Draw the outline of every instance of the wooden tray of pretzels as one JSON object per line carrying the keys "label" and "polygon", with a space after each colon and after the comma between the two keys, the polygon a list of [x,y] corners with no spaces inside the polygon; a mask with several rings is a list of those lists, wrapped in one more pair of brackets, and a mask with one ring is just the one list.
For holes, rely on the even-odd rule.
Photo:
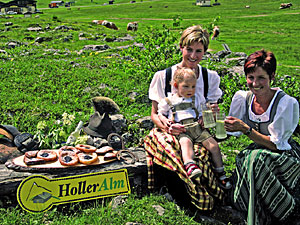
{"label": "wooden tray of pretzels", "polygon": [[12,159],[12,164],[20,169],[20,167],[30,171],[40,171],[52,169],[60,169],[79,168],[87,166],[91,166],[100,165],[112,162],[117,160],[117,152],[112,147],[108,146],[97,149],[95,147],[88,145],[76,145],[75,147],[71,146],[64,146],[59,149],[50,149],[30,151],[27,152],[23,155]]}

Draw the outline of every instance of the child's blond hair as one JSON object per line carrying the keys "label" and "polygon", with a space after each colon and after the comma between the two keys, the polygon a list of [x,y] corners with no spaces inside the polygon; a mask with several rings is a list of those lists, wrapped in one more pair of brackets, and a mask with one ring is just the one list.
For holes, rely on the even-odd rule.
{"label": "child's blond hair", "polygon": [[196,74],[194,70],[186,67],[181,67],[183,68],[176,68],[178,69],[174,72],[174,76],[173,79],[171,83],[171,85],[182,83],[186,77],[192,77],[196,79],[197,81],[197,77]]}

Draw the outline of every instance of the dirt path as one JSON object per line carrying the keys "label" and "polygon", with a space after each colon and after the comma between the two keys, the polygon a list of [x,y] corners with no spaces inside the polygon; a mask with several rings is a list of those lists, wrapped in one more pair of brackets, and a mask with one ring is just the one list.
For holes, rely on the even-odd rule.
{"label": "dirt path", "polygon": [[[111,18],[109,19],[120,20],[150,20],[161,21],[165,21],[174,20],[172,19],[166,19],[160,18],[162,19],[156,18]],[[227,17],[230,18],[251,18],[260,17],[273,16],[269,14],[263,14],[261,15],[250,15],[234,17]],[[296,15],[300,14],[300,12],[296,12],[294,13],[283,13],[286,14],[292,15]],[[186,21],[193,20],[199,20],[196,18],[192,19],[182,19]],[[226,18],[225,16],[224,18]]]}

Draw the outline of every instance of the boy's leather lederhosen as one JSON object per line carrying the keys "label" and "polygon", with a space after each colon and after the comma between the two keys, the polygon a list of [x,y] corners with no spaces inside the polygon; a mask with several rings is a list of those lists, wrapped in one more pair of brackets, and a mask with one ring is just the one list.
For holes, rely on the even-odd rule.
{"label": "boy's leather lederhosen", "polygon": [[178,134],[178,139],[185,137],[189,138],[193,143],[200,143],[207,139],[207,138],[211,137],[211,135],[206,129],[202,129],[201,125],[198,122],[199,113],[195,106],[195,96],[192,97],[192,102],[184,102],[179,104],[173,105],[169,99],[165,98],[166,101],[170,107],[172,111],[172,119],[174,122],[176,111],[185,110],[189,108],[191,108],[195,111],[196,115],[196,118],[191,118],[182,120],[178,123],[180,123],[185,126],[186,130],[186,132],[179,135]]}

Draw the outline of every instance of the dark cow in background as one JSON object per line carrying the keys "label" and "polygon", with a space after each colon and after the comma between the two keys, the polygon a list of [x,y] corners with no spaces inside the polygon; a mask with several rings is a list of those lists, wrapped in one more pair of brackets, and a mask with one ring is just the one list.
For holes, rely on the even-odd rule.
{"label": "dark cow in background", "polygon": [[292,3],[281,3],[280,8],[278,9],[283,9],[290,8],[292,5]]}
{"label": "dark cow in background", "polygon": [[138,27],[138,22],[129,22],[127,25],[127,31],[137,31]]}

